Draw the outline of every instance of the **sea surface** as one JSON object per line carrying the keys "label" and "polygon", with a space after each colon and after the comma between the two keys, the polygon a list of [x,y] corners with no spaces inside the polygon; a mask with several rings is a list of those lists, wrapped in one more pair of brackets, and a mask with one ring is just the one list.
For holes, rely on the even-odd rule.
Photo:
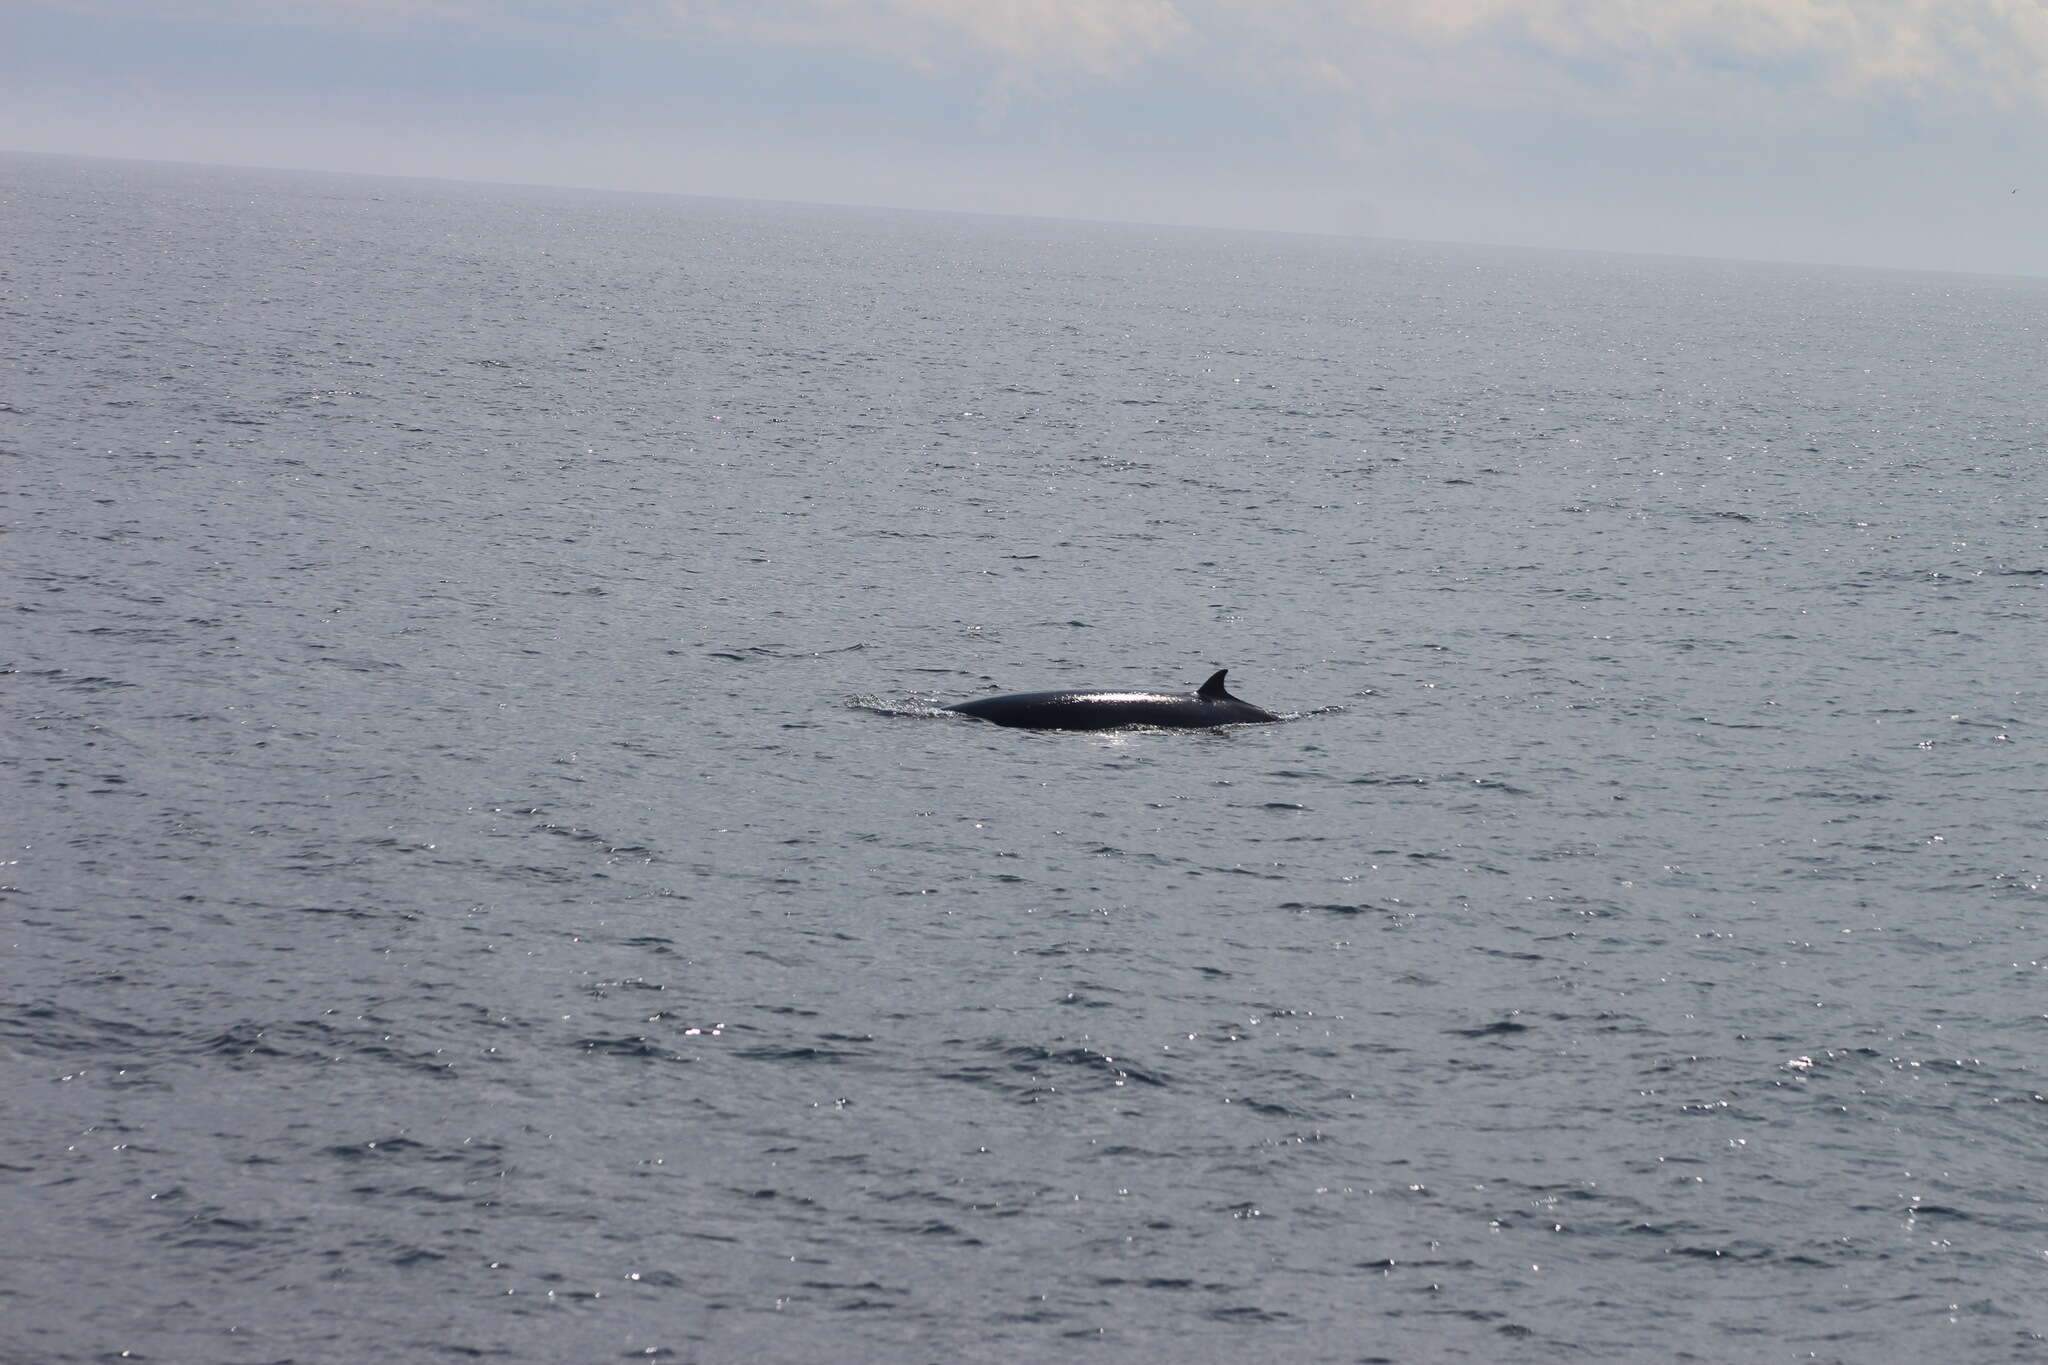
{"label": "sea surface", "polygon": [[[1964,1362],[2048,1361],[2048,758],[2041,712],[2048,643],[2048,281],[1167,229],[10,156],[0,173],[0,1347],[8,1365],[506,1362]],[[1186,690],[1227,666],[1234,692],[1289,719],[1211,732],[1028,733],[941,712],[948,700],[1074,685]]]}

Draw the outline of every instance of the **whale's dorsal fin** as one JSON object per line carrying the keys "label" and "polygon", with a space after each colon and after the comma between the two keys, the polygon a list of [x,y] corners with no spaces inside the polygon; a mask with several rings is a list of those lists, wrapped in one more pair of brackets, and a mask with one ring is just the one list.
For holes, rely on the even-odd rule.
{"label": "whale's dorsal fin", "polygon": [[1197,694],[1202,700],[1210,701],[1235,700],[1226,689],[1225,680],[1228,669],[1218,671],[1200,687]]}

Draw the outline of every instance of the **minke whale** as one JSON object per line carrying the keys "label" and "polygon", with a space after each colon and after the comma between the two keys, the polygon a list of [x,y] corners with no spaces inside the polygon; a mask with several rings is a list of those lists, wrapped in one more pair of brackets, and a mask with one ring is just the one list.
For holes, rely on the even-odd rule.
{"label": "minke whale", "polygon": [[1163,694],[1146,692],[1070,690],[1006,695],[970,700],[943,709],[1000,725],[1035,729],[1100,730],[1139,726],[1193,728],[1278,721],[1281,717],[1231,695],[1225,688],[1227,669],[1217,671],[1193,694]]}

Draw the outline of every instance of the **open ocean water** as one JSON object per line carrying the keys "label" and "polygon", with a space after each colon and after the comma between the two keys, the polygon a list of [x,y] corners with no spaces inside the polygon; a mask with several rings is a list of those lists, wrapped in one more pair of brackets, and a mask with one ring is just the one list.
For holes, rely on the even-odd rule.
{"label": "open ocean water", "polygon": [[[2048,282],[1045,222],[9,156],[0,179],[0,1357],[12,1365],[429,1362],[1991,1362],[2048,1360],[2048,764],[2040,713],[2048,581]],[[933,704],[1073,684],[1189,689],[1218,667],[1288,723],[1211,732],[1035,733],[984,726]]]}

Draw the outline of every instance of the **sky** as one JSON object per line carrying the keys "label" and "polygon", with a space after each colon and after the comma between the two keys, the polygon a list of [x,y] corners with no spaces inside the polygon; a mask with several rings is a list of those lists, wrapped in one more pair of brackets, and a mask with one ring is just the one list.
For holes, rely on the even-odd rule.
{"label": "sky", "polygon": [[0,147],[22,150],[823,202],[2048,276],[2048,0],[583,0],[0,0]]}

